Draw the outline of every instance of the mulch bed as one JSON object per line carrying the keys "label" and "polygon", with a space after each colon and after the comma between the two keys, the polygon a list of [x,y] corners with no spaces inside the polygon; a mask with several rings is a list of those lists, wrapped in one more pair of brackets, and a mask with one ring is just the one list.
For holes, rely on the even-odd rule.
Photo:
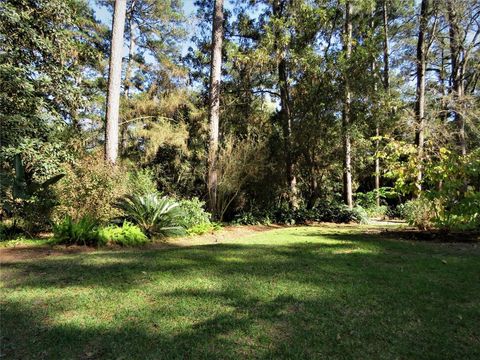
{"label": "mulch bed", "polygon": [[462,232],[456,231],[434,230],[403,229],[402,230],[394,229],[390,230],[386,229],[380,232],[381,234],[387,237],[392,238],[421,241],[443,242],[450,243],[473,243],[480,242],[480,231],[468,231]]}

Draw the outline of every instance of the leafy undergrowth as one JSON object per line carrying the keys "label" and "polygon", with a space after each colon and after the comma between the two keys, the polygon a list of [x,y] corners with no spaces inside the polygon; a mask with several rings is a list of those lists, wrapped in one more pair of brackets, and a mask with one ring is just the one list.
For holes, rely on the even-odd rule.
{"label": "leafy undergrowth", "polygon": [[101,251],[31,260],[18,260],[2,264],[1,316],[2,356],[13,359],[231,359],[247,358],[298,359],[304,358],[353,359],[436,359],[441,358],[480,359],[480,250],[473,245],[440,244],[385,240],[378,234],[366,234],[362,228],[331,228],[309,227],[279,229],[215,245],[143,250]]}

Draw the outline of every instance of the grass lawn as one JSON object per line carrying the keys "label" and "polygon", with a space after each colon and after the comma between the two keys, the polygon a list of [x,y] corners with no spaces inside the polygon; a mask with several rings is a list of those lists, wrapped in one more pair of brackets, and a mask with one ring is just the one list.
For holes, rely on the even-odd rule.
{"label": "grass lawn", "polygon": [[1,265],[1,359],[239,359],[244,358],[285,359],[480,359],[480,249],[476,245],[420,243],[383,239],[382,235],[365,233],[365,228],[299,227],[273,230],[212,245],[185,246],[156,249],[105,250],[85,253],[8,261]]}

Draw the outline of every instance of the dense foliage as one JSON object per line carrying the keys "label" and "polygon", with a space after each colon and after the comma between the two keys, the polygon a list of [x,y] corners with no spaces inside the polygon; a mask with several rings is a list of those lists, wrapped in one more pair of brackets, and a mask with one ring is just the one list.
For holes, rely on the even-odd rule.
{"label": "dense foliage", "polygon": [[208,124],[212,43],[213,0],[196,0],[195,14],[187,17],[180,1],[127,0],[119,117],[119,161],[114,165],[104,163],[106,86],[111,44],[109,32],[113,1],[9,0],[0,2],[0,119],[1,217],[4,233],[22,231],[30,234],[51,229],[54,222],[70,227],[88,217],[103,225],[124,217],[139,225],[148,236],[182,232],[201,233],[215,229],[213,221],[253,223],[365,222],[367,217],[384,218],[404,215],[411,223],[424,229],[478,230],[480,226],[479,129],[480,5],[475,0],[421,1],[406,0],[316,1],[257,0],[225,2],[224,14],[218,150],[215,157],[216,197],[212,205],[207,184],[210,129]]}
{"label": "dense foliage", "polygon": [[66,244],[70,245],[74,244],[79,245],[100,245],[98,233],[98,222],[89,216],[85,216],[77,220],[73,220],[71,217],[67,217],[62,221],[54,225],[53,229],[54,235],[54,242],[60,244]]}
{"label": "dense foliage", "polygon": [[107,245],[136,246],[145,244],[149,241],[148,237],[144,234],[140,228],[126,221],[120,226],[113,225],[105,226],[100,225],[97,221],[89,216],[84,216],[78,220],[74,220],[68,216],[53,227],[54,235],[53,239],[51,243],[55,244],[78,245],[100,246]]}
{"label": "dense foliage", "polygon": [[117,201],[116,206],[124,212],[127,218],[139,226],[148,236],[161,236],[178,235],[183,233],[184,229],[181,224],[184,216],[179,203],[167,197],[162,197],[157,193],[150,193],[143,195],[127,195]]}
{"label": "dense foliage", "polygon": [[274,208],[265,210],[258,209],[251,211],[238,214],[233,222],[240,224],[264,224],[266,225],[274,223],[292,225],[308,224],[318,222],[349,223],[368,223],[368,215],[362,207],[358,206],[350,209],[342,203],[333,202],[331,203],[322,203],[312,208],[302,207],[292,210],[287,207]]}
{"label": "dense foliage", "polygon": [[148,237],[145,235],[139,227],[125,221],[121,226],[117,226],[113,225],[105,227],[99,229],[98,232],[99,243],[104,244],[117,244],[123,246],[136,246],[145,244],[149,241]]}

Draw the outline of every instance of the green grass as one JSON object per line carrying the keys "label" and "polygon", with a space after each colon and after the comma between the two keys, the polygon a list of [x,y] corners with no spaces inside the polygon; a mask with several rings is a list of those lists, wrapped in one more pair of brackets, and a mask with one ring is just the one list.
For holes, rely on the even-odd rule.
{"label": "green grass", "polygon": [[6,358],[17,359],[233,359],[250,358],[275,359],[480,359],[480,251],[472,245],[445,245],[386,240],[375,234],[365,234],[363,229],[305,227],[276,230],[222,244],[152,250],[131,249],[119,251],[105,251],[7,263],[2,265],[1,318],[2,353]]}
{"label": "green grass", "polygon": [[52,239],[50,238],[28,238],[23,236],[19,236],[13,239],[1,240],[0,241],[0,249],[2,248],[6,248],[20,246],[27,246],[31,247],[42,246],[46,246],[52,244]]}

